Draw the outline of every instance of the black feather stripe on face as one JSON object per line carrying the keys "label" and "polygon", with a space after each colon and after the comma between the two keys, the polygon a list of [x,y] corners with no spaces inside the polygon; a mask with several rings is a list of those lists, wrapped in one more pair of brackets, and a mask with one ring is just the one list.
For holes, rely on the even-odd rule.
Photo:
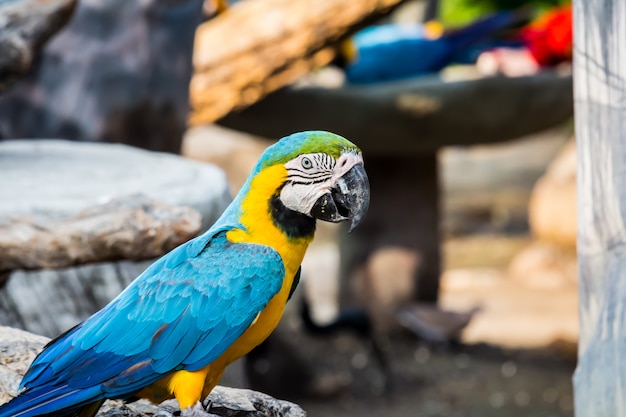
{"label": "black feather stripe on face", "polygon": [[315,231],[316,225],[316,220],[309,216],[290,209],[284,206],[279,196],[280,194],[280,189],[270,200],[269,205],[270,213],[273,221],[276,226],[287,235],[290,239],[294,239],[306,237],[312,237]]}

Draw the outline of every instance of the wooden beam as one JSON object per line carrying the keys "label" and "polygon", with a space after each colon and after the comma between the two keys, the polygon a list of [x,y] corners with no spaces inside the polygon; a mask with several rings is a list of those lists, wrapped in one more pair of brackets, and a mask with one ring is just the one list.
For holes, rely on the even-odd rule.
{"label": "wooden beam", "polygon": [[245,107],[255,102],[270,92],[291,83],[314,68],[327,64],[334,56],[334,51],[328,47],[367,23],[388,13],[404,0],[249,0],[237,4],[224,13],[202,25],[197,32],[194,59],[195,72],[190,85],[190,99],[193,110],[189,121],[194,125],[213,122],[234,109]]}
{"label": "wooden beam", "polygon": [[626,3],[622,0],[608,0],[600,1],[574,0],[574,32],[575,114],[578,157],[578,240],[580,303],[580,330],[579,361],[574,380],[576,417],[626,417],[626,366],[624,359],[626,347],[626,100]]}

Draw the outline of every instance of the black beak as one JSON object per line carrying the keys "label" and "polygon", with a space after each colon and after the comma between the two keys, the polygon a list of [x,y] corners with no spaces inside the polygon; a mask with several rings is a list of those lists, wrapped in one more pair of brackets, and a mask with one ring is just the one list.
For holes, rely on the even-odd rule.
{"label": "black beak", "polygon": [[345,220],[351,220],[349,232],[353,230],[361,223],[367,212],[370,198],[370,190],[368,178],[364,168],[362,164],[358,164],[353,167],[345,174],[337,180],[330,192],[320,197],[314,205],[310,214],[315,218],[326,221],[333,222],[339,222]]}

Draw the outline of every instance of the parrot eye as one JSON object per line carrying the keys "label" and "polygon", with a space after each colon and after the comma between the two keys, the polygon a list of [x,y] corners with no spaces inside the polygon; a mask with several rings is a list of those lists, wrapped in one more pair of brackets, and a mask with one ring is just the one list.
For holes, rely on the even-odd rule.
{"label": "parrot eye", "polygon": [[310,159],[306,157],[304,157],[301,162],[302,167],[306,169],[311,169],[313,165]]}

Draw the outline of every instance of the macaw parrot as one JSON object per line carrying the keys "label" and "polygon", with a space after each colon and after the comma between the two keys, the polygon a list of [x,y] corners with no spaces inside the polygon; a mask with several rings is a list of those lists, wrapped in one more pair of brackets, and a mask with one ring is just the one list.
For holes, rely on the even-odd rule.
{"label": "macaw parrot", "polygon": [[215,224],[205,233],[177,247],[154,263],[104,308],[49,343],[33,362],[22,381],[18,396],[0,407],[0,417],[63,416],[93,417],[105,399],[132,400],[143,397],[157,403],[170,398],[177,398],[184,416],[208,416],[201,402],[217,384],[226,366],[246,354],[265,339],[278,324],[286,304],[298,283],[302,259],[315,231],[316,219],[333,222],[350,220],[350,231],[362,221],[369,205],[369,185],[360,149],[345,138],[324,131],[310,131],[289,135],[266,149],[239,193]]}
{"label": "macaw parrot", "polygon": [[344,68],[347,81],[352,84],[366,84],[396,80],[422,75],[439,71],[451,63],[466,49],[496,32],[517,24],[526,17],[521,12],[513,11],[499,12],[459,29],[444,31],[440,34],[433,34],[432,24],[424,26],[420,25],[392,24],[368,27],[340,46],[342,55],[338,61],[340,66]]}

